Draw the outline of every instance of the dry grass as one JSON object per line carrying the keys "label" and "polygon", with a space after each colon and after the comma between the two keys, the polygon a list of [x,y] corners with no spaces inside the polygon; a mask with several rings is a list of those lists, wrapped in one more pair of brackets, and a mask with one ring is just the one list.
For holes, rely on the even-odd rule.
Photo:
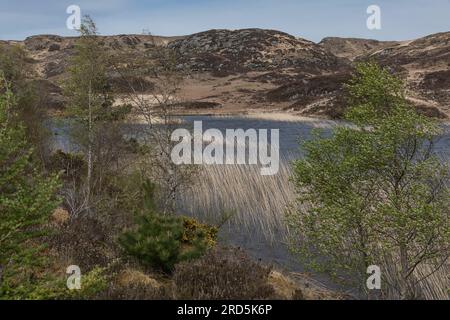
{"label": "dry grass", "polygon": [[418,268],[417,272],[418,278],[427,278],[419,284],[423,297],[428,300],[449,300],[450,280],[450,264],[446,264],[443,268],[436,272],[434,272],[434,268],[429,265],[423,265]]}
{"label": "dry grass", "polygon": [[290,172],[288,160],[282,159],[278,174],[271,176],[262,176],[258,165],[218,165],[204,166],[199,178],[199,182],[194,185],[182,194],[180,204],[181,210],[186,211],[201,219],[208,221],[218,221],[217,213],[233,213],[229,223],[235,227],[245,228],[246,231],[256,232],[263,235],[268,239],[274,239],[275,235],[284,230],[284,214],[286,207],[294,198],[294,192],[289,182]]}
{"label": "dry grass", "polygon": [[[415,292],[417,299],[432,300],[449,300],[450,280],[450,265],[448,263],[444,263],[441,268],[436,268],[436,265],[433,265],[425,263],[418,265],[413,274],[413,279],[415,287]],[[385,285],[383,289],[384,297],[391,299],[402,299],[399,293],[400,287],[400,283],[399,283],[401,271],[399,265],[398,258],[387,258],[384,262],[385,267],[384,276],[384,281],[390,285]]]}
{"label": "dry grass", "polygon": [[175,270],[173,280],[174,280],[176,296],[178,299],[199,300],[214,300],[235,299],[240,300],[269,299],[274,297],[275,293],[274,289],[268,282],[269,276],[271,272],[271,268],[262,265],[252,260],[245,252],[238,249],[230,248],[215,248],[207,253],[205,256],[197,260],[178,264]]}

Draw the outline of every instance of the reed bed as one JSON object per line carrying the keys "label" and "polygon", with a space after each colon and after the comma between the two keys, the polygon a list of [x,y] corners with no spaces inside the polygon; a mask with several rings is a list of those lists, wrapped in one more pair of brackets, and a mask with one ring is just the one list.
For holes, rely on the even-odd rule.
{"label": "reed bed", "polygon": [[419,279],[426,278],[426,279],[420,282],[419,285],[424,298],[428,300],[449,300],[450,280],[450,264],[447,263],[445,266],[436,272],[434,272],[434,267],[429,265],[424,265],[420,266],[416,272]]}
{"label": "reed bed", "polygon": [[183,193],[180,200],[180,210],[187,212],[201,219],[212,222],[218,222],[218,213],[231,214],[228,225],[233,228],[237,228],[241,231],[256,233],[267,239],[273,240],[284,234],[284,214],[286,207],[294,198],[293,188],[289,182],[290,172],[289,160],[285,158],[280,160],[280,166],[278,174],[271,176],[261,176],[259,165],[216,165],[204,166],[200,172],[199,181]]}

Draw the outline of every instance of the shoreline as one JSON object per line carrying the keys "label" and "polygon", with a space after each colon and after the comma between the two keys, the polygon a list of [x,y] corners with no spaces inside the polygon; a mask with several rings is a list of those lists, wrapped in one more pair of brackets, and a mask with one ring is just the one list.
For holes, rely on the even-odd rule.
{"label": "shoreline", "polygon": [[[261,120],[287,122],[316,122],[323,121],[332,123],[336,123],[344,121],[343,119],[335,119],[327,117],[317,116],[306,116],[287,111],[277,110],[269,110],[265,111],[257,110],[250,110],[246,111],[240,110],[222,112],[204,110],[200,111],[195,111],[177,112],[170,115],[172,117],[178,118],[187,117],[211,117],[224,118],[241,117],[250,119]],[[147,121],[138,116],[130,116],[124,121],[129,124],[147,124]],[[49,119],[61,119],[70,118],[70,116],[66,115],[63,110],[56,112],[49,112]],[[450,119],[443,119],[431,118],[436,120],[439,124],[450,125]],[[161,117],[155,117],[155,124],[160,123]]]}

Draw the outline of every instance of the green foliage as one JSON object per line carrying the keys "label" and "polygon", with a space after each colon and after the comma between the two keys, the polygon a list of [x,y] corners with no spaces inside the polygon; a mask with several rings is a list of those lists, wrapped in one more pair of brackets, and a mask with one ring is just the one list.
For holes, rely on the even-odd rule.
{"label": "green foliage", "polygon": [[83,122],[85,123],[105,118],[105,113],[108,114],[113,102],[107,86],[107,69],[108,58],[105,51],[100,44],[96,26],[89,17],[85,18],[81,27],[79,39],[75,46],[75,53],[70,62],[69,72],[70,76],[68,80],[65,84],[65,92],[70,101],[69,108],[70,112]]}
{"label": "green foliage", "polygon": [[348,94],[348,98],[349,110],[345,118],[356,124],[361,125],[371,124],[384,117],[389,115],[393,107],[408,106],[405,99],[404,84],[401,79],[390,73],[387,69],[381,68],[375,63],[365,63],[356,65],[356,71],[353,77],[345,87]]}
{"label": "green foliage", "polygon": [[[158,211],[157,208],[154,197],[155,195],[156,185],[146,178],[144,174],[139,169],[130,173],[115,176],[112,184],[115,186],[117,197],[117,205],[122,212],[131,212],[131,214],[125,215],[121,215],[125,218],[130,218],[133,220],[135,216],[132,212]],[[121,225],[122,230],[124,225],[128,225],[130,221],[128,221]]]}
{"label": "green foliage", "polygon": [[[108,278],[104,268],[98,267],[81,276],[81,288],[78,290],[68,290],[65,277],[60,279],[48,278],[46,282],[40,284],[40,286],[36,287],[34,291],[26,295],[26,299],[31,300],[83,300],[94,299],[106,289],[108,285]],[[17,298],[17,295],[11,298]]]}
{"label": "green foliage", "polygon": [[184,232],[183,221],[181,217],[159,215],[155,213],[151,213],[138,218],[136,230],[124,233],[120,238],[120,243],[128,254],[137,258],[145,265],[160,269],[166,272],[171,272],[177,262],[195,258],[201,256],[207,248],[207,244],[204,234],[199,232],[192,238],[189,243],[184,244],[183,237]]}
{"label": "green foliage", "polygon": [[166,272],[171,272],[176,264],[181,261],[193,259],[202,255],[206,249],[214,245],[216,240],[217,231],[214,227],[210,227],[199,223],[194,220],[187,217],[162,215],[157,213],[154,199],[155,185],[147,180],[143,185],[144,196],[142,213],[138,216],[134,230],[126,232],[119,238],[119,242],[126,252],[130,255],[135,257],[145,265],[160,269]]}
{"label": "green foliage", "polygon": [[354,79],[348,86],[352,103],[345,119],[353,124],[336,128],[331,137],[324,138],[316,132],[316,138],[305,143],[306,158],[294,162],[294,180],[298,196],[298,209],[288,212],[288,222],[293,233],[291,247],[314,268],[334,274],[343,273],[361,285],[365,283],[367,267],[374,264],[385,267],[383,275],[389,275],[390,290],[400,297],[417,297],[417,284],[424,279],[415,276],[416,269],[421,265],[428,264],[438,267],[447,259],[450,246],[449,193],[448,185],[449,179],[448,168],[435,157],[431,150],[433,138],[439,131],[438,126],[431,120],[417,114],[404,98],[401,81],[374,64],[359,65]]}
{"label": "green foliage", "polygon": [[97,267],[82,276],[81,281],[81,290],[70,290],[70,291],[66,288],[64,293],[62,295],[63,298],[74,300],[86,300],[94,298],[101,293],[107,288],[108,284],[108,278],[105,268]]}
{"label": "green foliage", "polygon": [[85,17],[80,30],[80,35],[75,46],[75,52],[71,59],[68,71],[69,76],[64,85],[64,89],[68,102],[68,112],[73,118],[75,124],[70,133],[73,140],[83,153],[87,161],[85,181],[79,181],[75,189],[80,190],[85,194],[87,207],[84,211],[95,212],[108,212],[115,204],[112,198],[107,198],[107,190],[113,177],[120,171],[119,166],[120,154],[126,150],[121,124],[125,117],[131,110],[130,105],[120,106],[115,106],[111,87],[108,83],[108,77],[110,73],[110,57],[97,31],[96,25],[89,17]]}
{"label": "green foliage", "polygon": [[142,194],[143,204],[142,210],[154,211],[156,210],[155,195],[156,189],[156,185],[149,180],[147,178],[142,184]]}
{"label": "green foliage", "polygon": [[4,94],[0,95],[0,265],[2,269],[2,278],[0,284],[0,296],[14,296],[15,292],[21,297],[25,297],[34,290],[38,283],[32,269],[42,264],[44,260],[39,258],[42,247],[33,240],[40,237],[44,234],[44,225],[52,211],[57,205],[59,201],[55,196],[55,192],[60,185],[56,176],[44,177],[32,163],[31,158],[33,151],[28,145],[23,126],[17,124],[17,115],[14,108],[16,101],[5,80],[1,78]]}
{"label": "green foliage", "polygon": [[97,27],[91,18],[85,16],[80,31],[80,36],[75,45],[75,53],[70,62],[69,73],[70,77],[65,84],[65,93],[69,100],[69,111],[76,119],[85,124],[100,122],[113,122],[123,119],[128,113],[131,107],[127,105],[120,107],[113,107],[114,100],[112,95],[112,91],[108,83],[108,74],[110,66],[110,58],[101,41],[98,35]]}
{"label": "green foliage", "polygon": [[[16,275],[12,276],[8,274],[5,278],[5,282],[2,286],[0,292],[0,300],[48,300],[60,298],[62,294],[65,286],[65,284],[62,279],[60,280],[48,275],[33,278],[19,277]],[[24,272],[29,272],[25,268]],[[45,270],[39,270],[45,273]],[[29,268],[30,266],[25,267]]]}
{"label": "green foliage", "polygon": [[30,70],[29,66],[30,60],[25,50],[21,47],[17,45],[12,45],[0,44],[0,70],[3,74],[5,80],[13,84],[15,87],[23,83],[26,78],[30,76]]}
{"label": "green foliage", "polygon": [[[37,82],[32,80],[35,75],[32,64],[32,60],[23,47],[16,45],[12,45],[0,44],[0,72],[9,84],[9,88],[14,95],[17,103],[13,106],[17,115],[15,120],[23,126],[27,137],[27,141],[35,147],[35,153],[43,160],[47,151],[47,142],[50,136],[50,132],[44,125],[47,115],[47,107],[45,104],[45,92],[38,91]],[[2,89],[0,93],[4,93]]]}

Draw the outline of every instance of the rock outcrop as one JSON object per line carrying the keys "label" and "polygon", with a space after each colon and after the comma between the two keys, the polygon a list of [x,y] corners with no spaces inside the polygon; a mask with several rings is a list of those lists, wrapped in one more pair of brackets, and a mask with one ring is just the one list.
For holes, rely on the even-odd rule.
{"label": "rock outcrop", "polygon": [[168,46],[178,52],[181,60],[180,64],[194,71],[207,72],[221,72],[225,74],[252,71],[259,71],[276,70],[288,68],[304,72],[321,73],[325,71],[336,71],[345,65],[341,59],[328,52],[315,43],[278,31],[257,29],[232,30],[212,30],[195,34],[179,40],[171,42]]}

